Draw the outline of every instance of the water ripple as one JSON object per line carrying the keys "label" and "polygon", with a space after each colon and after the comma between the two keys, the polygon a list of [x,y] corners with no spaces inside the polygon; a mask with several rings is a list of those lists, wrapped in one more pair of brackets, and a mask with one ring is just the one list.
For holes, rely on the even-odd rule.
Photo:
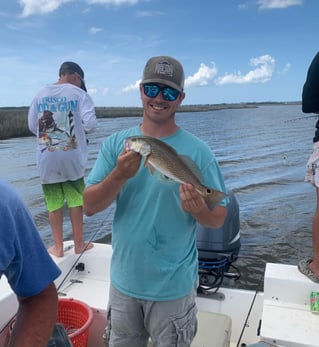
{"label": "water ripple", "polygon": [[[199,136],[210,145],[220,163],[227,187],[233,190],[239,203],[242,248],[236,265],[240,268],[242,275],[236,286],[241,288],[262,289],[262,275],[266,262],[282,262],[295,265],[301,257],[311,255],[311,226],[316,200],[315,192],[312,186],[304,182],[305,164],[311,152],[316,119],[301,119],[295,122],[290,121],[301,116],[300,106],[267,106],[254,109],[224,110],[212,112],[177,114],[177,122],[183,127]],[[52,241],[51,233],[46,209],[35,163],[35,139],[31,137],[0,141],[1,176],[17,187],[30,209],[43,240],[48,246]],[[134,118],[99,119],[97,132],[89,135],[89,158],[86,174],[90,171],[98,153],[101,143],[105,137],[114,132],[141,123],[139,116]],[[108,209],[94,216],[84,218],[85,239],[101,239],[111,232],[114,209],[113,205]],[[67,211],[64,213],[64,239],[72,239],[71,225]]]}

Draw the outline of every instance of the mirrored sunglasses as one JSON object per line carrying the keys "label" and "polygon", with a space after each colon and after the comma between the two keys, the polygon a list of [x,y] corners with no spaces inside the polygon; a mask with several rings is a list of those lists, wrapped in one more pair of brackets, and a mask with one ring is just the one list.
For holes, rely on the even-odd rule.
{"label": "mirrored sunglasses", "polygon": [[173,88],[167,86],[161,87],[159,85],[155,84],[143,84],[143,89],[144,93],[147,97],[154,98],[160,93],[158,92],[162,92],[162,96],[164,100],[169,101],[175,101],[178,97],[180,93],[179,91]]}

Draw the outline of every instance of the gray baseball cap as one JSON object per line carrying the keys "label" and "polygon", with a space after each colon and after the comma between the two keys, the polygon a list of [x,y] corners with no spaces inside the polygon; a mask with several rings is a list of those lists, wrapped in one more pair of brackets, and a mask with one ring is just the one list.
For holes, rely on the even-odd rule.
{"label": "gray baseball cap", "polygon": [[181,92],[183,91],[184,85],[184,71],[182,66],[180,62],[173,58],[168,56],[157,56],[149,59],[146,64],[144,70],[143,75],[142,84],[151,83],[158,83],[166,85],[171,87]]}

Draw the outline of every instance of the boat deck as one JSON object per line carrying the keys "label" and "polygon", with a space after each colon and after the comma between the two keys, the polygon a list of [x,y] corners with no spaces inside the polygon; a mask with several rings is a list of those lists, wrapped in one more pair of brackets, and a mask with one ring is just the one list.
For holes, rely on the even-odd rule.
{"label": "boat deck", "polygon": [[282,346],[300,347],[319,346],[319,332],[318,328],[319,322],[319,315],[310,311],[310,295],[312,291],[319,292],[319,284],[311,281],[299,272],[296,266],[268,263],[265,272],[264,297],[261,331],[261,337],[264,341]]}
{"label": "boat deck", "polygon": [[[197,305],[200,312],[210,312],[215,325],[231,316],[231,345],[236,345],[241,337],[241,343],[247,345],[258,342],[259,339],[273,345],[282,346],[318,346],[319,332],[316,328],[319,323],[319,316],[310,312],[310,292],[319,290],[319,284],[314,283],[298,272],[297,266],[267,263],[265,274],[264,293],[257,293],[253,291],[236,289],[220,288],[219,293],[220,299],[213,299],[202,295],[197,297]],[[94,252],[86,251],[78,261],[72,249],[68,249],[69,256],[56,260],[60,267],[66,266],[70,267],[70,258],[79,263],[84,262],[84,271],[72,270],[68,277],[64,282],[59,292],[67,297],[74,297],[87,303],[100,311],[105,311],[108,303],[109,273],[109,262],[112,253],[111,246],[105,247],[105,245],[95,244]],[[211,336],[215,336],[212,331]]]}
{"label": "boat deck", "polygon": [[[94,248],[94,252],[90,250],[84,253],[81,258],[73,253],[73,247],[66,241],[66,248],[65,257],[61,258],[53,257],[64,273],[73,266],[73,270],[69,272],[67,277],[58,279],[57,284],[60,297],[75,298],[86,303],[99,312],[106,312],[108,302],[109,276],[109,263],[112,253],[111,246],[107,245],[95,244]],[[219,291],[219,299],[214,299],[204,295],[197,297],[197,305],[200,312],[198,316],[199,321],[206,320],[210,321],[210,327],[206,327],[208,337],[214,336],[214,342],[224,338],[234,341],[231,345],[235,346],[240,336],[245,325],[245,321],[254,299],[254,302],[251,317],[256,316],[260,317],[262,306],[262,293],[256,293],[253,291],[234,289],[221,288]],[[256,332],[258,329],[259,319],[252,318],[246,322],[242,342],[248,344],[256,341]],[[204,334],[199,334],[192,347],[201,346],[205,346],[200,339],[199,336]],[[76,269],[80,263],[83,268],[80,271]],[[214,347],[214,343],[211,339],[209,346]],[[237,316],[237,321],[233,322],[233,316]],[[216,346],[224,346],[217,342]],[[199,323],[203,327],[206,323]]]}
{"label": "boat deck", "polygon": [[[300,273],[296,266],[280,264],[267,263],[264,280],[264,293],[246,290],[225,288],[220,288],[216,296],[199,295],[197,299],[199,326],[199,332],[191,347],[222,347],[247,346],[263,341],[272,346],[301,347],[319,346],[319,332],[317,328],[319,323],[319,315],[310,311],[310,293],[314,291],[319,292],[319,284],[312,282]],[[89,337],[88,347],[106,347],[101,337],[107,322],[106,317],[109,292],[109,268],[112,251],[111,245],[95,243],[93,249],[87,251],[80,255],[74,254],[73,242],[67,241],[65,245],[65,256],[61,258],[53,257],[62,271],[62,275],[56,280],[56,284],[60,298],[73,298],[84,302],[92,308],[94,313],[94,318]],[[4,276],[0,281],[0,301],[1,305],[0,330],[5,332],[0,335],[0,347],[8,330],[7,323],[14,315],[17,309],[17,301]]]}

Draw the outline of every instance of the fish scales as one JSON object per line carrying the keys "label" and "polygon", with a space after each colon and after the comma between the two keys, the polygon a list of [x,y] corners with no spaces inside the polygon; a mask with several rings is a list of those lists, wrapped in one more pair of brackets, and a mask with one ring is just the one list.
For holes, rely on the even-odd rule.
{"label": "fish scales", "polygon": [[180,183],[193,183],[200,184],[199,180],[197,180],[193,173],[190,169],[180,157],[174,149],[163,142],[159,143],[155,142],[151,144],[151,155],[145,160],[147,160],[146,164],[151,163],[158,171],[162,172],[164,169],[169,178],[175,178]]}

